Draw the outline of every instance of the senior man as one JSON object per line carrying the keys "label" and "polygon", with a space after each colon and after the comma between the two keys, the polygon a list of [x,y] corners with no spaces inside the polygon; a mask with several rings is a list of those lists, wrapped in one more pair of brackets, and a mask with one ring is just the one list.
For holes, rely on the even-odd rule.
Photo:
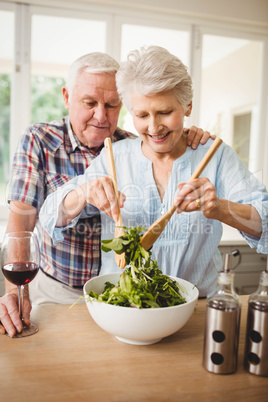
{"label": "senior man", "polygon": [[[34,124],[27,128],[20,140],[14,158],[8,198],[10,210],[7,232],[23,230],[31,231],[35,229],[38,235],[41,251],[41,261],[39,273],[31,284],[30,295],[27,286],[24,292],[23,310],[23,319],[26,325],[30,324],[31,303],[73,303],[82,293],[83,284],[90,278],[98,275],[101,267],[100,238],[100,215],[85,219],[79,224],[65,232],[65,239],[61,244],[54,246],[51,239],[42,228],[38,219],[39,211],[47,195],[74,177],[83,173],[100,152],[106,137],[111,137],[113,142],[126,138],[135,138],[134,134],[122,130],[117,127],[120,110],[122,105],[116,89],[115,75],[120,65],[107,54],[95,52],[85,55],[74,61],[70,68],[66,83],[62,90],[64,104],[69,114],[60,121]],[[6,281],[6,293],[0,300],[0,333],[8,332],[11,337],[22,330],[22,322],[19,316],[17,292],[16,286]],[[188,134],[188,144],[196,148],[199,142],[204,143],[210,138],[209,133],[192,126]]]}

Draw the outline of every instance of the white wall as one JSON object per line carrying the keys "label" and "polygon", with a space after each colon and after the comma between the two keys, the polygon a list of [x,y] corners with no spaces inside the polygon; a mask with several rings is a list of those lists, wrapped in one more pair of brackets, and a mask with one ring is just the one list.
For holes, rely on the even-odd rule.
{"label": "white wall", "polygon": [[[211,130],[213,127],[207,127],[207,122],[211,121],[213,115],[215,118],[215,123],[219,113],[223,113],[229,116],[232,110],[236,109],[242,105],[250,107],[258,103],[258,97],[259,75],[261,55],[261,48],[258,43],[252,42],[216,63],[204,69],[202,73],[202,83],[201,114],[202,117],[201,126]],[[232,132],[230,129],[231,123],[224,128],[224,133],[221,133],[221,137],[228,143],[232,144]],[[250,82],[247,78],[251,77]],[[232,90],[232,95],[229,94]]]}

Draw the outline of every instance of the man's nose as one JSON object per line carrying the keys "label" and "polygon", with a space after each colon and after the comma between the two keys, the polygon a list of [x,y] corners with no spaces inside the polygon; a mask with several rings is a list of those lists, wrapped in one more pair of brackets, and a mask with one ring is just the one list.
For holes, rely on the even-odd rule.
{"label": "man's nose", "polygon": [[106,109],[104,105],[100,105],[100,104],[96,106],[94,110],[94,117],[99,121],[97,122],[101,123],[105,122],[107,118]]}

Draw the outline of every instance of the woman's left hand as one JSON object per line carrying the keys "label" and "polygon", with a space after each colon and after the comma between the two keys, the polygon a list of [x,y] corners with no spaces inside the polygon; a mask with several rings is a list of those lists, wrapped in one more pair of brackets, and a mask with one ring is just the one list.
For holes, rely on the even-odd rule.
{"label": "woman's left hand", "polygon": [[202,211],[205,217],[209,219],[216,219],[218,216],[220,208],[220,201],[217,196],[215,188],[213,184],[206,178],[199,178],[190,181],[187,183],[180,183],[178,186],[178,190],[174,198],[174,203],[177,207],[177,212],[183,212]]}

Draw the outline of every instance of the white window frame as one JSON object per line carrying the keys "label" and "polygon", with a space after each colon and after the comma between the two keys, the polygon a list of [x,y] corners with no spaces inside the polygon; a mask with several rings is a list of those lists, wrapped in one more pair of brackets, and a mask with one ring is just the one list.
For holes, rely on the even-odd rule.
{"label": "white window frame", "polygon": [[115,33],[114,35],[117,46],[114,53],[114,57],[118,60],[122,59],[121,58],[121,40],[122,26],[125,24],[148,27],[167,29],[182,31],[189,31],[189,67],[191,70],[191,53],[192,29],[191,24],[181,20],[177,18],[161,18],[155,15],[151,15],[150,18],[138,13],[134,16],[132,12],[131,16],[121,15],[115,15]]}
{"label": "white window frame", "polygon": [[[16,144],[20,136],[28,125],[30,124],[31,102],[31,85],[30,81],[31,77],[31,27],[32,17],[35,15],[51,16],[81,19],[86,20],[100,20],[106,22],[106,52],[111,54],[111,46],[112,16],[108,15],[88,12],[69,10],[63,10],[59,8],[50,8],[34,6],[20,5],[16,6],[20,8],[18,11],[20,18],[18,22],[16,32],[18,52],[20,52],[20,73],[15,72],[14,91],[16,93],[15,100],[15,104],[12,109],[11,115],[11,119],[14,125],[11,131],[12,145],[10,150],[11,156],[11,162],[15,151]],[[26,26],[25,31],[19,27],[21,26]],[[16,62],[16,70],[19,70],[18,65]],[[20,105],[23,105],[23,113],[22,111]],[[18,115],[20,119],[13,118]],[[18,102],[18,97],[22,98]]]}
{"label": "white window frame", "polygon": [[[12,3],[1,2],[0,5],[0,9],[3,11],[9,11],[14,13],[15,27],[16,25],[16,4]],[[9,214],[9,210],[7,205],[3,206],[2,204],[2,200],[5,201],[4,193],[3,196],[1,193],[0,217],[0,221],[6,222]],[[13,89],[11,86],[11,91],[10,112],[12,108],[12,93]],[[3,235],[4,229],[2,225],[0,225],[0,236]],[[11,130],[12,120],[11,115],[11,111],[10,113],[10,132]],[[13,61],[13,65],[14,65],[14,61],[15,55],[14,53]],[[11,136],[10,138],[10,146],[12,141]],[[0,238],[0,243],[1,241],[1,236]],[[15,50],[14,48],[14,52],[15,54]]]}
{"label": "white window frame", "polygon": [[[114,41],[117,45],[114,49],[114,55],[115,59],[120,61],[122,58],[121,51],[122,31],[122,27],[124,24],[147,27],[177,30],[178,31],[185,31],[189,33],[189,40],[188,44],[189,48],[189,53],[188,62],[189,72],[191,72],[192,66],[192,53],[191,49],[192,37],[192,27],[190,23],[183,21],[177,17],[175,18],[167,17],[159,18],[159,15],[150,15],[150,17],[146,17],[144,14],[136,13],[130,15],[132,16],[121,14],[114,16],[115,36],[114,34],[115,40]],[[132,132],[137,133],[133,125],[132,127],[126,128]],[[189,125],[190,118],[186,118],[185,124]]]}
{"label": "white window frame", "polygon": [[[15,12],[15,37],[13,67],[11,93],[10,118],[10,165],[11,165],[18,141],[25,129],[29,126],[31,119],[31,24],[33,15],[57,16],[59,17],[74,18],[88,20],[98,20],[106,22],[106,52],[112,55],[113,45],[112,35],[113,29],[113,15],[109,14],[86,11],[79,10],[79,11],[65,9],[34,6],[30,6],[26,4],[19,4],[11,3],[11,4],[0,2],[0,9]],[[0,221],[7,221],[9,213],[9,207],[6,205],[0,208]]]}

